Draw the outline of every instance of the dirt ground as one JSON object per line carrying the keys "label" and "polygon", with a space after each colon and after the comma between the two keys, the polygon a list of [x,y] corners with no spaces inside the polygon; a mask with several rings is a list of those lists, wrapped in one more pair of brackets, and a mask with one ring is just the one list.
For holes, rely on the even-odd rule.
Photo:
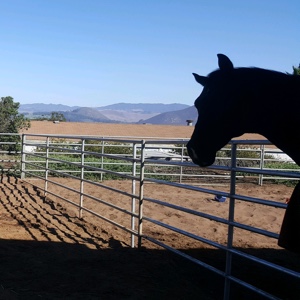
{"label": "dirt ground", "polygon": [[[78,208],[50,194],[45,197],[39,189],[30,184],[12,177],[2,179],[0,187],[0,299],[223,299],[224,278],[202,267],[187,261],[182,258],[147,241],[143,241],[141,249],[130,248],[130,234],[121,229],[85,212],[82,218],[78,218]],[[263,268],[255,263],[233,256],[233,275],[255,284],[282,299],[299,299],[300,291],[300,280],[286,274],[278,274],[267,267]],[[164,208],[157,203],[145,204],[144,215],[170,225],[179,227],[221,244],[226,244],[227,228],[221,224],[194,216]],[[223,203],[215,201],[213,195],[165,186],[149,184],[145,188],[145,197],[160,199],[169,203],[225,218],[228,214],[228,199]],[[242,230],[235,230],[234,247],[247,253],[295,271],[300,272],[300,255],[285,250],[277,246],[276,240],[256,234],[248,235]],[[212,247],[177,234],[146,221],[143,226],[144,233],[195,258],[200,258],[207,264],[223,272],[225,268],[225,253]],[[258,206],[252,203],[236,201],[236,221],[278,233],[284,213],[283,209]],[[284,203],[291,194],[292,188],[277,184],[265,184],[261,187],[255,184],[239,183],[236,191],[251,196]],[[107,200],[115,205],[120,204],[125,210],[129,210],[131,205],[125,196],[112,192],[114,187],[129,193],[132,187],[126,181],[108,181],[103,183],[113,189],[98,189],[93,186],[85,185],[84,192]],[[123,213],[99,203],[87,199],[84,206],[124,226],[129,226],[130,218],[125,218]],[[67,186],[77,189],[79,185],[74,181],[60,178],[56,180],[63,186],[59,187],[49,184],[49,191],[54,190],[63,197],[78,202],[78,196],[62,187]],[[233,283],[231,299],[261,299]],[[214,187],[225,191],[229,187]],[[41,186],[41,182],[34,183]]]}

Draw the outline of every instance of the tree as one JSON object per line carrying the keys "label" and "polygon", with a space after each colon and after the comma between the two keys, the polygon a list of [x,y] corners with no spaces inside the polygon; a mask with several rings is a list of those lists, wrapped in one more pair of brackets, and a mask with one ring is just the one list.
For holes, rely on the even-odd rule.
{"label": "tree", "polygon": [[20,129],[26,129],[30,128],[30,121],[27,117],[26,119],[23,114],[19,114],[18,110],[19,110],[20,105],[18,102],[14,102],[13,98],[10,96],[6,96],[8,97],[1,97],[0,106],[0,132],[3,133],[18,133]]}
{"label": "tree", "polygon": [[[22,128],[27,130],[30,126],[30,120],[24,117],[24,115],[18,112],[20,104],[18,102],[14,102],[13,98],[10,96],[5,97],[1,97],[0,106],[0,133],[18,133]],[[5,150],[10,152],[13,151],[17,151],[19,148],[17,144],[20,140],[20,135],[0,135],[0,142],[4,143],[7,142],[12,142],[15,144],[0,144],[1,150]]]}
{"label": "tree", "polygon": [[49,120],[53,121],[57,121],[64,122],[66,121],[66,119],[63,114],[64,113],[55,112],[51,112],[51,115]]}

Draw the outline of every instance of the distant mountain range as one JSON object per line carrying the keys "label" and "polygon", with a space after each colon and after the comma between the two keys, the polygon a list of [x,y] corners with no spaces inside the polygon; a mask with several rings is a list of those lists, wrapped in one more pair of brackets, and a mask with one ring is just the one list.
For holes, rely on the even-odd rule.
{"label": "distant mountain range", "polygon": [[118,123],[137,123],[162,124],[185,125],[188,119],[196,121],[197,117],[197,112],[194,107],[183,104],[173,103],[175,104],[149,103],[141,103],[137,104],[133,103],[120,103],[99,107],[88,107],[70,106],[59,104],[52,104],[34,103],[32,104],[21,104],[20,107],[19,112],[31,119],[46,118],[50,116],[52,112],[58,112],[63,113],[67,121],[76,122],[95,122]]}

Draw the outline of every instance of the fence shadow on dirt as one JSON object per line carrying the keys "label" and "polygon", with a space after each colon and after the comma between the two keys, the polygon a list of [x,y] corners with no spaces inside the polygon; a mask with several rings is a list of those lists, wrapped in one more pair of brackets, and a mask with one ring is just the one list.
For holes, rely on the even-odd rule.
{"label": "fence shadow on dirt", "polygon": [[[0,276],[0,299],[221,299],[223,291],[223,278],[201,267],[186,261],[165,250],[132,249],[127,247],[110,248],[99,250],[93,250],[83,245],[57,242],[46,242],[15,240],[0,240],[1,271]],[[254,269],[248,264],[242,264],[239,260],[234,264],[241,276],[251,276],[256,283],[260,282],[266,290],[274,291],[282,299],[298,299],[300,291],[299,282],[288,281],[283,275],[277,277],[262,269]],[[197,249],[196,253],[208,262],[213,261],[221,266],[224,262],[217,250]],[[231,299],[263,299],[244,290],[237,286],[233,286]],[[266,255],[274,255],[274,249],[264,250]],[[252,252],[261,251],[253,249]]]}

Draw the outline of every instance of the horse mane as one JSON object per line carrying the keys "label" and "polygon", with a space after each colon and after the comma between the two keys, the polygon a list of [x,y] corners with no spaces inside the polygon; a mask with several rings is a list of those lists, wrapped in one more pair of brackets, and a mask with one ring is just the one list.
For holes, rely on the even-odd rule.
{"label": "horse mane", "polygon": [[241,75],[245,77],[249,76],[251,77],[262,78],[265,80],[286,80],[291,81],[300,82],[300,76],[295,75],[281,72],[273,70],[266,69],[254,67],[242,67],[238,68],[234,68],[232,72],[228,71],[223,71],[219,69],[216,70],[210,73],[207,77],[212,79],[221,76],[233,74],[237,75]]}

